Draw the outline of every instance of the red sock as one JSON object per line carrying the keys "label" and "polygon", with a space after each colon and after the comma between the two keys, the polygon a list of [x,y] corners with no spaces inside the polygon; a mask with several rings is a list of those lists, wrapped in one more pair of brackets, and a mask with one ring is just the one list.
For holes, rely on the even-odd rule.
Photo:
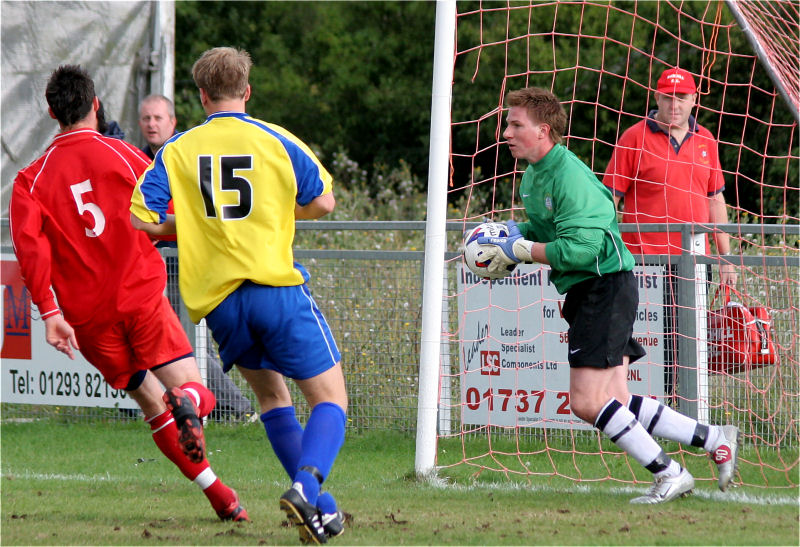
{"label": "red sock", "polygon": [[238,505],[235,492],[218,478],[214,482],[203,491],[207,497],[215,511],[219,514],[222,511],[231,511],[231,505]]}
{"label": "red sock", "polygon": [[201,383],[193,382],[188,382],[180,386],[196,404],[198,411],[198,417],[202,418],[208,415],[213,409],[216,403],[216,399],[213,393]]}
{"label": "red sock", "polygon": [[198,464],[191,462],[184,454],[178,442],[179,433],[173,417],[171,411],[167,410],[154,418],[145,419],[151,428],[154,441],[164,455],[174,463],[186,477],[196,483],[203,491],[218,515],[223,516],[238,505],[237,497],[234,491],[217,478],[206,459]]}
{"label": "red sock", "polygon": [[154,442],[165,456],[177,466],[180,470],[188,479],[193,480],[202,472],[210,467],[206,458],[200,463],[194,463],[189,460],[183,452],[181,447],[178,441],[179,433],[172,414],[169,410],[165,410],[161,415],[144,419],[150,425]]}

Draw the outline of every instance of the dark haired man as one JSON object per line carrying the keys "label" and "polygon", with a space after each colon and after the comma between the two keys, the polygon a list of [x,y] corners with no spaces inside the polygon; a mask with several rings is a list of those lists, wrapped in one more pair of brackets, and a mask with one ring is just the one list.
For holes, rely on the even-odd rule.
{"label": "dark haired man", "polygon": [[106,118],[105,109],[103,103],[98,99],[99,106],[96,113],[97,123],[97,131],[101,134],[108,137],[124,140],[125,136],[125,133],[116,121],[112,120],[108,121]]}
{"label": "dark haired man", "polygon": [[207,415],[215,405],[214,395],[204,386],[185,332],[164,295],[166,274],[162,259],[148,237],[130,226],[128,207],[137,176],[145,170],[149,162],[136,148],[121,140],[102,136],[96,129],[99,104],[91,77],[80,66],[64,65],[54,70],[46,86],[46,97],[51,117],[57,120],[61,130],[43,156],[19,172],[13,186],[9,212],[12,241],[23,278],[45,324],[47,342],[73,359],[77,348],[114,389],[125,389],[141,408],[157,446],[186,476],[201,488],[219,517],[224,520],[249,520],[234,491],[216,477],[205,456],[205,441],[200,417]]}

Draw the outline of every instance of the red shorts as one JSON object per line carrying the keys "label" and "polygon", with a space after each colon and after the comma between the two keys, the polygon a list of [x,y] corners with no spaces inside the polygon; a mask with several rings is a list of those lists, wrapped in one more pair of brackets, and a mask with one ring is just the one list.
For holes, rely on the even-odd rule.
{"label": "red shorts", "polygon": [[124,389],[128,384],[131,376],[140,370],[147,370],[189,356],[193,353],[193,349],[179,320],[165,296],[161,296],[153,307],[137,314],[129,316],[105,329],[92,326],[76,331],[76,336],[81,352],[86,359],[101,372],[108,384],[117,389]]}

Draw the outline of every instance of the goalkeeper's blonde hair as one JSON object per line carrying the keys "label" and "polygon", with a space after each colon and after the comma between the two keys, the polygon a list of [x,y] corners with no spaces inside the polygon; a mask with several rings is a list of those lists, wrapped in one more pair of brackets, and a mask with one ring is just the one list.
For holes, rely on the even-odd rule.
{"label": "goalkeeper's blonde hair", "polygon": [[217,47],[204,52],[192,67],[192,75],[197,87],[203,89],[212,101],[218,101],[224,99],[239,99],[244,97],[249,81],[249,72],[253,64],[249,52],[231,47]]}
{"label": "goalkeeper's blonde hair", "polygon": [[550,128],[549,134],[554,144],[560,144],[566,128],[567,118],[566,112],[558,98],[552,93],[544,89],[536,87],[529,87],[509,92],[506,97],[506,104],[510,107],[525,107],[530,118],[537,123],[547,124]]}

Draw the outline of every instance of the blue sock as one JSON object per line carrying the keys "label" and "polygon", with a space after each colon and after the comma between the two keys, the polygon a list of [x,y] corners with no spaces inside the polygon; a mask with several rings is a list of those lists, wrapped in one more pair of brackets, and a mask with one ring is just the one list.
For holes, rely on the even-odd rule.
{"label": "blue sock", "polygon": [[338,510],[336,502],[332,495],[328,491],[319,493],[316,505],[320,512],[324,514],[335,514]]}
{"label": "blue sock", "polygon": [[294,406],[274,408],[265,413],[261,414],[260,418],[264,425],[268,439],[272,446],[273,450],[290,478],[293,479],[297,471],[297,465],[301,454],[303,430],[296,417]]}
{"label": "blue sock", "polygon": [[[346,417],[342,408],[333,403],[323,402],[313,408],[303,433],[302,442],[302,454],[297,464],[298,470],[293,481],[302,484],[307,501],[312,504],[316,504],[321,484],[327,477],[344,441]],[[315,469],[319,474],[319,479],[310,472],[303,470],[308,467]]]}

